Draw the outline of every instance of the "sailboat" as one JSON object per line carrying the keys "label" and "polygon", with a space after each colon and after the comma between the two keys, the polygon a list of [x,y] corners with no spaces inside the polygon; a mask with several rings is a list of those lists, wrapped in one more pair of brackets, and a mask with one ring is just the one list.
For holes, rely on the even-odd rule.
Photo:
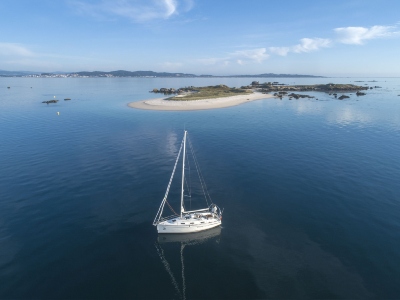
{"label": "sailboat", "polygon": [[[153,222],[153,225],[157,227],[158,233],[192,233],[210,229],[221,225],[222,221],[222,211],[217,205],[213,203],[209,194],[202,175],[191,143],[189,138],[189,147],[187,147],[187,140],[188,134],[185,129],[183,139],[175,163],[166,192]],[[185,196],[185,183],[188,183],[185,179],[185,164],[187,157],[187,148],[190,148],[193,159],[197,172],[205,199],[208,206],[204,208],[193,210],[185,210],[184,200]],[[180,201],[180,212],[179,214],[175,212],[167,200],[173,178],[174,178],[175,173],[181,153],[183,153],[182,164],[182,177]],[[174,214],[167,217],[162,216],[165,204],[169,207]]]}

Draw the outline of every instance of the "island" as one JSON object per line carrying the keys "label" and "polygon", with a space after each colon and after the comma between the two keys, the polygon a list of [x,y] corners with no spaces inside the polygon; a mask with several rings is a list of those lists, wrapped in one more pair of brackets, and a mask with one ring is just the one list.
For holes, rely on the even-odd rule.
{"label": "island", "polygon": [[230,107],[251,101],[276,97],[281,99],[286,95],[289,99],[314,98],[314,96],[293,93],[296,92],[303,92],[307,91],[318,92],[324,92],[342,100],[350,97],[346,95],[338,96],[338,92],[343,93],[356,92],[357,97],[366,94],[359,91],[369,89],[369,87],[349,84],[335,84],[331,83],[327,84],[307,85],[287,85],[276,82],[268,82],[260,84],[258,81],[254,81],[249,85],[238,88],[222,85],[199,87],[190,86],[177,89],[171,88],[155,88],[150,92],[164,94],[165,97],[139,101],[129,103],[128,106],[133,108],[149,110],[201,110]]}
{"label": "island", "polygon": [[225,85],[215,85],[217,86],[195,87],[186,87],[178,89],[166,88],[154,89],[150,92],[157,93],[162,93],[166,95],[176,94],[174,96],[152,99],[129,103],[128,105],[134,108],[150,110],[203,110],[228,107],[238,105],[250,101],[269,98],[273,97],[273,95],[269,95],[258,92],[252,89],[242,88],[231,88]]}

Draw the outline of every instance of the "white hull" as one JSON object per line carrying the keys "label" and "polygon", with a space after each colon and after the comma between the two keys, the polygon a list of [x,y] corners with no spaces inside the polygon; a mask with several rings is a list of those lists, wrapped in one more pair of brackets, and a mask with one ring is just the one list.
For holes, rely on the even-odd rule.
{"label": "white hull", "polygon": [[210,229],[221,225],[221,220],[216,218],[212,218],[211,220],[197,221],[190,220],[177,218],[175,222],[171,220],[161,222],[157,225],[157,229],[158,233],[190,233],[202,231]]}
{"label": "white hull", "polygon": [[157,239],[159,244],[170,243],[181,243],[185,245],[189,245],[198,244],[202,243],[212,238],[220,236],[221,232],[221,225],[207,230],[192,233],[178,234],[168,233],[164,234],[162,233],[158,234],[158,239]]}

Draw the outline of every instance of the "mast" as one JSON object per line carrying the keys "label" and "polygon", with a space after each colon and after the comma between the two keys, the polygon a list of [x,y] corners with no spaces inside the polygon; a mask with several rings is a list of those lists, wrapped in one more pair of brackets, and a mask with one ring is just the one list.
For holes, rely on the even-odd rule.
{"label": "mast", "polygon": [[185,129],[184,133],[183,146],[183,155],[182,172],[182,179],[181,196],[181,207],[180,216],[181,218],[184,211],[183,203],[184,201],[184,182],[185,178],[184,175],[185,165],[186,147],[186,138],[187,132]]}

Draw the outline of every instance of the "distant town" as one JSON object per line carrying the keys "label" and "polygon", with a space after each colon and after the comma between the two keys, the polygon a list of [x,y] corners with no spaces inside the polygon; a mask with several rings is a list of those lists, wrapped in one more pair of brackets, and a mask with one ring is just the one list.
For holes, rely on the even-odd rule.
{"label": "distant town", "polygon": [[324,78],[322,76],[291,74],[280,74],[268,73],[248,75],[229,75],[225,76],[205,75],[199,75],[183,73],[153,72],[155,71],[128,71],[122,70],[106,72],[104,71],[87,71],[66,73],[62,72],[46,73],[40,72],[18,71],[6,71],[0,70],[0,77],[19,77],[42,78],[79,78],[102,77],[106,77],[110,78],[117,77],[139,77],[154,78],[158,77],[171,78],[228,78],[244,78],[248,77],[269,78]]}

